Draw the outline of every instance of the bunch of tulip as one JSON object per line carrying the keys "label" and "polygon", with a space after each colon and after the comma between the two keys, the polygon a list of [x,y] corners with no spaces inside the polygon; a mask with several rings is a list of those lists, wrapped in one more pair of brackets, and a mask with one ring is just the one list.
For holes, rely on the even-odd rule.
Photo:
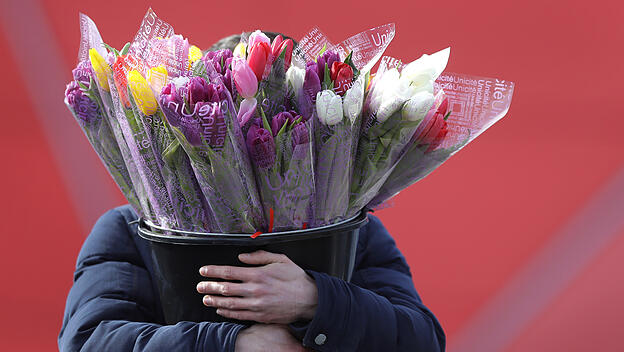
{"label": "bunch of tulip", "polygon": [[74,79],[66,88],[65,101],[96,151],[131,204],[142,216],[158,225],[182,230],[229,233],[254,233],[297,229],[324,225],[353,216],[360,211],[380,204],[411,184],[425,177],[470,140],[450,142],[450,102],[442,89],[434,89],[434,82],[445,68],[449,57],[449,49],[422,57],[406,65],[381,65],[375,74],[367,71],[382,54],[368,55],[346,45],[326,45],[318,54],[305,56],[292,40],[278,35],[273,40],[258,30],[243,38],[233,51],[227,49],[203,52],[179,35],[138,37],[119,51],[100,43],[93,43],[74,71]]}

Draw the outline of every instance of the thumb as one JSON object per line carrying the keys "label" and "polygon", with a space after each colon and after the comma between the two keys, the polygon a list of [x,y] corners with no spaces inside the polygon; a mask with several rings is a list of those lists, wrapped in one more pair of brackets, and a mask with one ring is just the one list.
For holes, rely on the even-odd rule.
{"label": "thumb", "polygon": [[265,265],[273,263],[281,262],[285,262],[289,260],[285,255],[281,254],[273,253],[261,250],[250,253],[243,253],[238,256],[239,260],[244,263],[252,265]]}

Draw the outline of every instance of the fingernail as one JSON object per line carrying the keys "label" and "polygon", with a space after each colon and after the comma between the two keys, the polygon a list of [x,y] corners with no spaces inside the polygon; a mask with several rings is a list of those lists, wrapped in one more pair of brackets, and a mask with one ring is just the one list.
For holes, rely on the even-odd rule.
{"label": "fingernail", "polygon": [[204,284],[205,283],[201,282],[197,284],[197,288],[196,288],[198,292],[201,292],[204,288]]}
{"label": "fingernail", "polygon": [[200,275],[205,275],[206,271],[206,267],[202,267],[199,269]]}
{"label": "fingernail", "polygon": [[204,302],[204,304],[209,305],[211,304],[212,300],[210,296],[204,296],[203,300]]}

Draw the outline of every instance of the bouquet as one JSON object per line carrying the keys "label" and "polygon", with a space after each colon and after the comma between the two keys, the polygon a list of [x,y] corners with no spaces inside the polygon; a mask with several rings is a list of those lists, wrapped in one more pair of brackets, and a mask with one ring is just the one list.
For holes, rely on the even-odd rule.
{"label": "bouquet", "polygon": [[381,205],[401,190],[424,177],[507,113],[513,91],[511,82],[444,72],[451,53],[448,48],[407,63],[382,55],[396,34],[393,23],[363,31],[335,45],[316,27],[297,42],[290,38],[256,31],[242,34],[236,48],[202,52],[149,9],[134,39],[119,50],[105,44],[91,19],[81,14],[82,37],[79,62],[65,93],[65,102],[129,202],[145,220],[164,228],[197,232],[246,233],[254,237],[264,233],[329,225]]}

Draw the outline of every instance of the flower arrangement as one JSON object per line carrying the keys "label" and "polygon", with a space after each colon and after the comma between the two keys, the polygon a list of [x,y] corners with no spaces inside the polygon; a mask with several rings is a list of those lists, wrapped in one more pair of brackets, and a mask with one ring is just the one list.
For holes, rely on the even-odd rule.
{"label": "flower arrangement", "polygon": [[397,193],[428,174],[508,112],[514,83],[498,80],[444,72],[451,53],[448,48],[407,63],[382,55],[396,33],[391,23],[355,35],[338,44],[333,44],[316,28],[297,43],[280,35],[272,39],[260,30],[244,35],[234,49],[202,52],[149,9],[134,40],[118,50],[104,44],[94,23],[81,13],[82,38],[78,64],[65,91],[65,103],[131,205],[149,222],[168,228],[188,231],[255,234],[328,225],[384,203]]}

